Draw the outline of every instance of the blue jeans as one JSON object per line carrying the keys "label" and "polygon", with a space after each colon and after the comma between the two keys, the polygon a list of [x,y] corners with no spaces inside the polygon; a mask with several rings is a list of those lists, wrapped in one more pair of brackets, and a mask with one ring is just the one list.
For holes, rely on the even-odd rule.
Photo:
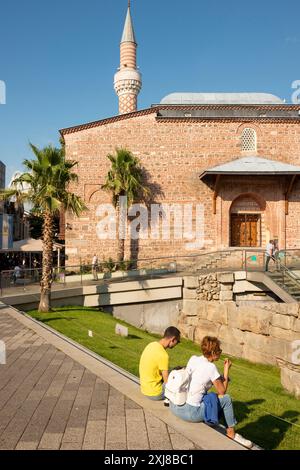
{"label": "blue jeans", "polygon": [[[199,406],[192,406],[187,403],[181,406],[175,405],[170,401],[170,409],[173,414],[178,417],[186,421],[193,422],[205,422],[205,405],[203,401]],[[226,394],[222,397],[218,398],[221,409],[226,423],[226,427],[234,427],[237,423],[237,422],[234,416],[232,401],[230,396]]]}

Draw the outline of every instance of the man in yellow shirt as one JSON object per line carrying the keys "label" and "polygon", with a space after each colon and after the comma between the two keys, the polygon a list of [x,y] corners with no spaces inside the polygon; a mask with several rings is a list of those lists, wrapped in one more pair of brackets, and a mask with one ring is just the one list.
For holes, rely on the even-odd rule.
{"label": "man in yellow shirt", "polygon": [[177,345],[180,341],[180,331],[175,327],[171,326],[166,329],[163,337],[160,341],[156,341],[148,344],[141,355],[139,367],[140,383],[142,394],[153,400],[164,400],[164,384],[167,382],[169,373],[169,357],[166,351],[167,347],[171,349]]}

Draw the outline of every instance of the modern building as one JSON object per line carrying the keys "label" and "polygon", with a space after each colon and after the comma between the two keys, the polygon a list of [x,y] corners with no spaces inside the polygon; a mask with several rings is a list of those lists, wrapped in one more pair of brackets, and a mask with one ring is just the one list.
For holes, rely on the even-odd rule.
{"label": "modern building", "polygon": [[6,172],[6,168],[5,164],[1,161],[0,162],[0,189],[6,188],[5,187],[5,180]]}
{"label": "modern building", "polygon": [[179,217],[170,215],[174,223],[168,237],[151,235],[151,229],[144,238],[133,244],[129,237],[125,241],[126,257],[152,258],[184,255],[209,250],[218,250],[231,248],[264,248],[270,239],[277,239],[280,248],[300,247],[300,105],[288,104],[276,96],[268,93],[173,93],[146,109],[138,110],[137,97],[142,85],[141,75],[136,62],[137,45],[129,6],[127,13],[120,49],[120,67],[114,78],[114,87],[119,99],[119,115],[63,129],[61,133],[65,141],[67,158],[79,161],[76,191],[85,201],[89,210],[78,219],[66,214],[66,253],[70,264],[78,263],[79,258],[90,260],[95,251],[103,258],[116,257],[117,240],[101,239],[97,228],[104,215],[98,207],[110,201],[110,195],[101,189],[110,166],[107,154],[114,153],[116,147],[129,149],[140,160],[145,172],[145,183],[152,191],[152,203],[191,209],[193,224],[201,219],[200,236],[191,234],[188,240],[176,232],[176,225],[184,214],[184,209]]}
{"label": "modern building", "polygon": [[[28,220],[23,205],[18,204],[17,205],[13,197],[8,201],[0,202],[0,250],[6,251],[13,249],[13,242],[29,238],[29,233],[30,233]],[[11,181],[8,187],[11,187],[11,183],[16,177],[20,175],[20,172],[16,172],[12,177]],[[6,187],[5,186],[5,164],[4,167],[3,184],[2,188]]]}

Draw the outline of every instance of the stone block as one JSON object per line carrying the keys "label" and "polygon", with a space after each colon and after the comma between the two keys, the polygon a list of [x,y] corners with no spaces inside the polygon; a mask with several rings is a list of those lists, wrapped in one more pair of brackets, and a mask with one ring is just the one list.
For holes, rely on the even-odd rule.
{"label": "stone block", "polygon": [[198,318],[203,319],[207,319],[207,309],[210,302],[203,301],[199,301],[198,304],[197,310],[197,314]]}
{"label": "stone block", "polygon": [[178,321],[177,327],[181,333],[182,336],[186,338],[188,337],[189,328],[192,326],[188,325],[185,321],[180,321],[179,323]]}
{"label": "stone block", "polygon": [[[294,324],[293,322],[292,330],[295,332],[299,332],[300,334],[300,319],[294,319]],[[299,338],[300,340],[300,336],[299,334]]]}
{"label": "stone block", "polygon": [[290,369],[286,367],[282,367],[281,370],[281,383],[284,388],[288,391],[293,394],[298,398],[300,398],[300,366],[298,371],[294,370],[290,370]]}
{"label": "stone block", "polygon": [[242,357],[245,359],[255,363],[260,363],[265,364],[276,365],[276,358],[273,356],[262,351],[258,351],[252,347],[248,345],[245,345],[243,349]]}
{"label": "stone block", "polygon": [[272,315],[271,312],[248,306],[250,307],[238,307],[237,309],[229,308],[228,315],[228,322],[229,326],[240,329],[240,330],[252,332],[258,334],[266,335],[270,334],[270,324]]}
{"label": "stone block", "polygon": [[233,299],[233,292],[231,291],[221,291],[220,294],[220,301],[232,301]]}
{"label": "stone block", "polygon": [[291,303],[287,304],[284,303],[280,304],[276,304],[274,308],[275,308],[276,313],[283,315],[285,315],[292,316],[297,318],[299,314],[299,304],[297,303]]}
{"label": "stone block", "polygon": [[254,349],[258,351],[270,354],[270,345],[271,339],[269,336],[265,336],[260,334],[257,334],[246,331],[245,333],[244,340],[246,346],[249,346]]}
{"label": "stone block", "polygon": [[253,292],[262,292],[262,289],[261,289],[250,282],[245,280],[240,280],[242,281],[236,281],[233,286],[233,291],[234,293]]}
{"label": "stone block", "polygon": [[233,289],[233,284],[221,284],[220,289],[221,287],[221,292],[228,291],[232,291]]}
{"label": "stone block", "polygon": [[187,330],[187,336],[186,334],[188,340],[194,341],[195,339],[195,326],[189,326]]}
{"label": "stone block", "polygon": [[195,299],[197,298],[197,294],[196,289],[191,289],[183,288],[183,299]]}
{"label": "stone block", "polygon": [[290,330],[291,329],[293,325],[294,317],[286,315],[282,315],[274,313],[272,317],[272,326],[278,327],[286,330]]}
{"label": "stone block", "polygon": [[234,277],[235,281],[244,280],[246,280],[247,276],[246,278],[246,271],[238,271],[234,273]]}
{"label": "stone block", "polygon": [[298,340],[299,340],[299,333],[293,332],[295,331],[288,330],[273,326],[271,326],[270,329],[270,335],[276,338],[284,340],[288,342],[292,342]]}
{"label": "stone block", "polygon": [[193,315],[197,315],[198,303],[198,301],[196,300],[184,299],[183,301],[183,305],[182,310],[185,315],[189,315],[189,316]]}
{"label": "stone block", "polygon": [[243,351],[243,346],[239,345],[240,344],[235,344],[231,342],[227,342],[224,340],[221,341],[221,347],[224,355],[225,354],[226,355],[227,354],[234,357],[242,357]]}
{"label": "stone block", "polygon": [[208,304],[207,307],[207,320],[211,321],[215,323],[220,323],[224,325],[228,324],[227,312],[227,308],[226,304],[222,304],[218,303],[216,305],[212,304]]}
{"label": "stone block", "polygon": [[220,324],[214,324],[214,323],[204,319],[200,319],[196,328],[195,333],[195,342],[200,343],[201,343],[202,340],[204,336],[208,335],[218,337],[219,334]]}
{"label": "stone block", "polygon": [[219,338],[222,344],[221,345],[223,352],[231,355],[236,356],[242,357],[243,349],[245,342],[245,333],[237,329],[229,327],[225,325],[221,325],[219,332]]}
{"label": "stone block", "polygon": [[186,276],[188,277],[184,277],[184,287],[188,289],[194,289],[199,287],[199,281],[198,277],[190,276]]}
{"label": "stone block", "polygon": [[234,274],[232,273],[219,273],[217,278],[220,283],[233,283],[234,281]]}
{"label": "stone block", "polygon": [[187,316],[186,315],[185,320],[187,324],[192,326],[196,326],[198,325],[199,317],[197,316]]}
{"label": "stone block", "polygon": [[270,337],[270,340],[268,353],[270,353],[274,358],[279,359],[286,361],[291,362],[293,350],[292,349],[292,344],[291,342],[280,339],[274,337]]}
{"label": "stone block", "polygon": [[230,327],[222,324],[219,331],[220,339],[225,341],[229,343],[233,343],[240,344],[242,347],[245,343],[245,333],[235,328]]}

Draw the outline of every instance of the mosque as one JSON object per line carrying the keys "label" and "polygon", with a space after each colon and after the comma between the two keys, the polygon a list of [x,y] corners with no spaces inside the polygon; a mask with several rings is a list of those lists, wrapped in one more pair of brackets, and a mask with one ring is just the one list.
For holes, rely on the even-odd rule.
{"label": "mosque", "polygon": [[117,240],[101,239],[97,231],[99,220],[99,206],[110,202],[110,195],[101,189],[110,166],[107,155],[115,152],[115,148],[126,148],[139,159],[145,173],[145,182],[152,190],[153,203],[169,205],[193,206],[193,221],[198,206],[203,209],[203,234],[201,243],[174,236],[174,229],[168,237],[146,237],[133,244],[129,237],[125,240],[126,258],[158,258],[166,256],[183,256],[205,251],[248,248],[253,249],[263,249],[270,239],[277,239],[280,248],[291,249],[300,246],[300,140],[300,105],[288,104],[276,96],[266,93],[173,93],[146,109],[138,109],[137,98],[142,86],[142,77],[137,64],[137,45],[129,2],[120,48],[120,66],[114,78],[114,86],[119,102],[119,115],[60,130],[65,142],[67,158],[78,161],[78,184],[75,191],[84,199],[89,210],[76,219],[66,213],[65,236],[68,265],[77,265],[79,258],[89,261],[96,252],[101,260],[116,256]]}

